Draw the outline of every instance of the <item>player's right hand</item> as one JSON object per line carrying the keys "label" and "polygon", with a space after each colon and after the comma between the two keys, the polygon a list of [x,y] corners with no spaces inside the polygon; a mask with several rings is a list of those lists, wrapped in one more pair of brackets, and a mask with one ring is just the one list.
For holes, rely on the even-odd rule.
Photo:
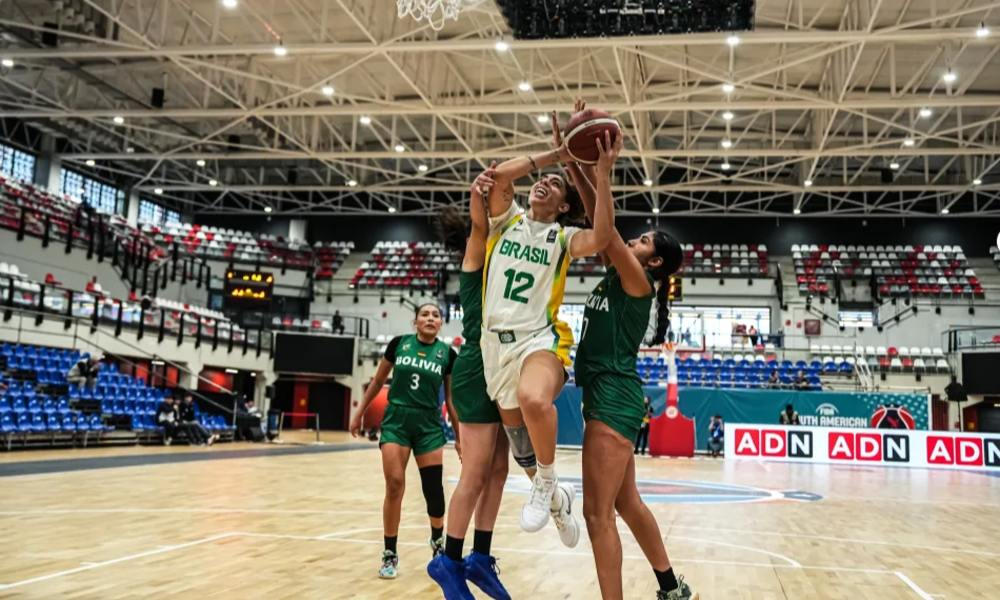
{"label": "player's right hand", "polygon": [[487,197],[490,191],[496,184],[495,180],[497,163],[494,159],[489,168],[479,175],[474,181],[471,189],[474,195],[478,195],[484,198]]}
{"label": "player's right hand", "polygon": [[361,422],[360,413],[353,418],[352,419],[349,428],[352,437],[358,437],[360,434],[361,426]]}

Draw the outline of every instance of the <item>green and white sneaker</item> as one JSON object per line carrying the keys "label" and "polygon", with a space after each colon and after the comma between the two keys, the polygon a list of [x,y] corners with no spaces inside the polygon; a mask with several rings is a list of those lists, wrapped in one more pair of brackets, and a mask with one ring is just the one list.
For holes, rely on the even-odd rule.
{"label": "green and white sneaker", "polygon": [[657,592],[657,600],[699,600],[699,596],[698,593],[692,591],[690,587],[685,583],[682,575],[678,579],[678,587],[674,590],[668,592],[660,591]]}
{"label": "green and white sneaker", "polygon": [[397,577],[398,557],[397,553],[387,549],[382,553],[382,564],[379,570],[379,575],[380,579],[394,579]]}
{"label": "green and white sneaker", "polygon": [[445,553],[445,541],[443,537],[435,541],[433,538],[429,538],[429,544],[432,551],[432,560],[438,556],[443,556]]}

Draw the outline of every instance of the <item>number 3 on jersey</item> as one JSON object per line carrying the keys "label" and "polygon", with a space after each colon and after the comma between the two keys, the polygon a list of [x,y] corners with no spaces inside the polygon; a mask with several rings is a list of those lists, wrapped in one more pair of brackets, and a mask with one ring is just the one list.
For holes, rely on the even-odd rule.
{"label": "number 3 on jersey", "polygon": [[506,279],[506,284],[504,292],[504,298],[510,300],[520,303],[525,304],[529,302],[528,298],[522,294],[532,288],[535,282],[534,278],[530,273],[524,272],[518,272],[513,269],[509,269],[503,272]]}
{"label": "number 3 on jersey", "polygon": [[417,373],[413,373],[411,376],[411,384],[410,389],[415,390],[419,388],[420,380],[420,375]]}

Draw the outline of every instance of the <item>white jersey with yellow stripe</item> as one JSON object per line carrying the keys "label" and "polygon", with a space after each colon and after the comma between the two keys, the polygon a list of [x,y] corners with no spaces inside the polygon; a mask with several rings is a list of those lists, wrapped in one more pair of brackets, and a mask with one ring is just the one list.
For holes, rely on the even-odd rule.
{"label": "white jersey with yellow stripe", "polygon": [[581,229],[558,224],[531,221],[514,201],[511,206],[502,216],[490,218],[490,233],[487,244],[483,291],[483,329],[488,332],[532,332],[558,324],[561,335],[570,331],[558,318],[564,294],[567,270],[571,260],[570,239]]}

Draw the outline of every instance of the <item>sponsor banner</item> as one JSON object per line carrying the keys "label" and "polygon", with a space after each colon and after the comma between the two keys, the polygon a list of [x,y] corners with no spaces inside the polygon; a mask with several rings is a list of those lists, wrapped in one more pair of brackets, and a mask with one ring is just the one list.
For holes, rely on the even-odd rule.
{"label": "sponsor banner", "polygon": [[1000,469],[1000,434],[990,435],[955,432],[931,432],[900,429],[867,429],[765,426],[729,423],[726,430],[725,455],[726,460],[769,460],[837,464],[859,464],[870,465],[881,463],[890,466],[927,467],[957,469]]}

